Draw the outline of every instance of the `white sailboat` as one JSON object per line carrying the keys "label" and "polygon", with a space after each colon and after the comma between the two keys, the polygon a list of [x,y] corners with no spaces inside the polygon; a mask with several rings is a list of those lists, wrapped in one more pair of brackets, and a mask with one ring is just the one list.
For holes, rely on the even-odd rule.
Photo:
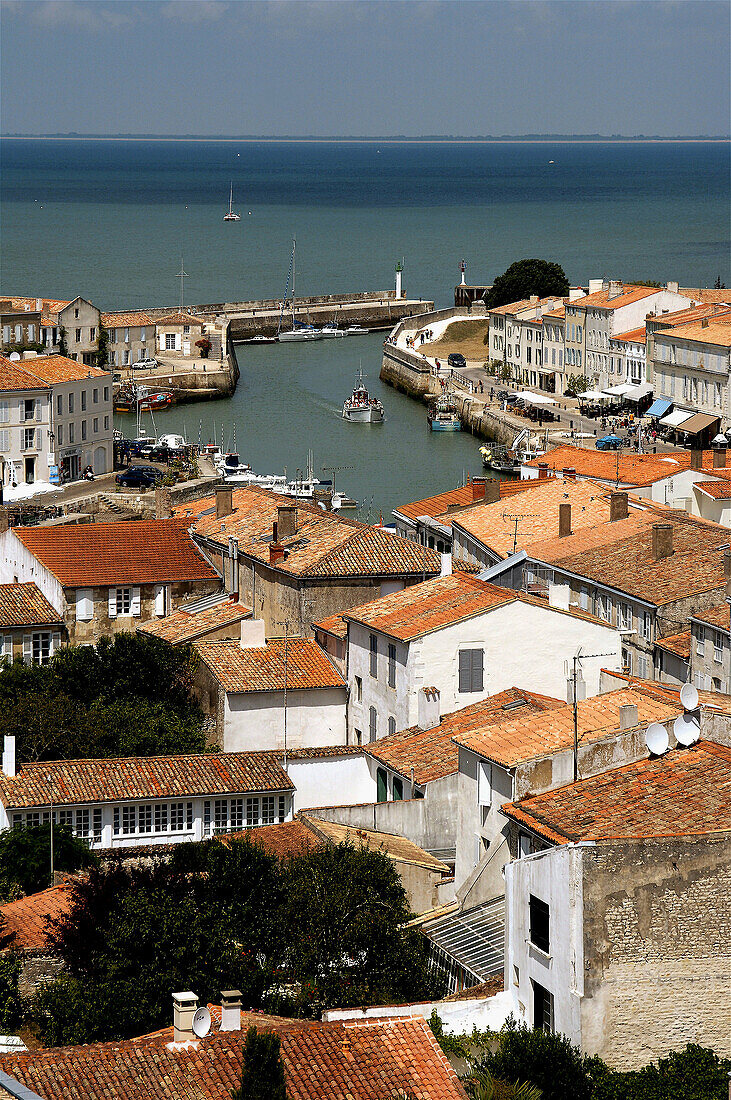
{"label": "white sailboat", "polygon": [[233,211],[232,204],[232,183],[231,181],[230,194],[229,209],[227,213],[223,216],[223,220],[232,221],[236,221],[241,220],[241,216],[237,213]]}
{"label": "white sailboat", "polygon": [[[323,338],[321,330],[309,325],[296,321],[295,316],[296,239],[293,240],[290,264],[277,331],[277,337],[280,342],[301,342],[314,340]],[[292,279],[291,320],[291,329],[282,331],[282,324],[289,286],[290,274]]]}

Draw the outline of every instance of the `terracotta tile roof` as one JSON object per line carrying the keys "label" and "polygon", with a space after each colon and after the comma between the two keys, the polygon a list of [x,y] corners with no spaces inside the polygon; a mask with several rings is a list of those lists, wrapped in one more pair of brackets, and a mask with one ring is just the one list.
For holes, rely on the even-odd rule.
{"label": "terracotta tile roof", "polygon": [[26,370],[23,364],[29,361],[12,361],[0,355],[0,392],[9,392],[25,390],[43,390],[48,388],[46,384]]}
{"label": "terracotta tile roof", "polygon": [[672,750],[660,757],[645,759],[516,803],[505,804],[501,810],[513,820],[558,843],[625,838],[640,839],[712,834],[731,830],[731,748],[701,739],[692,747]]}
{"label": "terracotta tile roof", "polygon": [[0,949],[10,947],[23,952],[42,952],[46,946],[47,922],[65,915],[71,907],[73,881],[65,881],[60,884],[19,899],[0,905]]}
{"label": "terracotta tile roof", "polygon": [[[620,484],[632,486],[645,486],[690,469],[690,451],[680,451],[665,455],[634,455],[599,451],[594,449],[576,447],[569,444],[560,444],[538,458],[529,460],[525,465],[536,470],[541,464],[547,465],[550,470],[559,473],[568,468],[574,468],[578,477],[592,479],[614,486],[618,475]],[[710,466],[712,459],[709,451],[708,460]]]}
{"label": "terracotta tile roof", "polygon": [[251,609],[230,598],[202,610],[188,611],[182,606],[167,617],[155,620],[146,621],[137,628],[137,632],[160,638],[174,644],[182,644],[190,642],[214,631],[240,622],[250,617],[252,613]]}
{"label": "terracotta tile roof", "polygon": [[19,627],[35,625],[56,625],[63,622],[63,617],[55,609],[34,583],[27,582],[0,585],[0,629],[6,627]]}
{"label": "terracotta tile roof", "polygon": [[487,612],[495,608],[515,601],[518,597],[516,592],[481,581],[461,571],[417,584],[343,613],[345,619],[371,628],[403,641],[407,641]]}
{"label": "terracotta tile roof", "polygon": [[[466,1092],[423,1018],[288,1023],[257,1015],[254,1022],[258,1028],[275,1030],[280,1036],[289,1100],[377,1100],[395,1097],[399,1090],[419,1100],[466,1100]],[[141,1041],[130,1040],[0,1056],[0,1069],[42,1094],[45,1100],[67,1100],[75,1096],[87,1100],[201,1100],[230,1100],[231,1091],[240,1085],[243,1032],[215,1032],[187,1049],[169,1050],[169,1030]],[[242,1026],[247,1027],[249,1014],[242,1014]]]}
{"label": "terracotta tile roof", "polygon": [[[222,641],[202,642],[195,645],[195,650],[227,693],[282,692],[285,685],[285,640],[272,640],[265,647],[242,649],[237,641]],[[287,643],[287,690],[334,688],[345,688],[345,681],[323,651],[314,641],[298,638],[290,638]]]}
{"label": "terracotta tile roof", "polygon": [[277,754],[270,752],[251,752],[149,757],[137,757],[51,761],[22,765],[13,779],[0,773],[0,801],[8,808],[50,805],[51,777],[54,804],[105,803],[137,799],[181,798],[199,795],[292,790],[294,786],[278,762]]}
{"label": "terracotta tile roof", "polygon": [[341,614],[334,614],[313,624],[315,628],[335,636],[341,639],[347,638],[347,626]]}
{"label": "terracotta tile roof", "polygon": [[647,334],[645,325],[632,330],[611,336],[609,340],[618,341],[622,341],[630,343],[646,343]]}
{"label": "terracotta tile roof", "polygon": [[189,535],[187,521],[179,519],[164,519],[124,523],[105,523],[51,527],[18,527],[13,529],[15,535],[23,544],[65,587],[106,586],[126,584],[171,583],[192,580],[213,580],[219,577],[203,557]]}
{"label": "terracotta tile roof", "polygon": [[[450,527],[451,519],[451,510],[463,509],[484,504],[484,496],[475,498],[475,491],[481,491],[481,485],[478,481],[422,500],[398,507],[393,514],[414,520],[421,516],[428,516]],[[500,497],[510,496],[517,492],[521,492],[531,487],[531,483],[526,480],[499,479],[498,482]]]}
{"label": "terracotta tile roof", "polygon": [[156,318],[143,310],[134,311],[109,312],[101,312],[101,322],[106,328],[127,327],[143,327],[156,324]]}
{"label": "terracotta tile roof", "polygon": [[[554,531],[558,535],[559,504],[570,503],[572,507],[572,531],[593,527],[609,520],[609,498],[606,490],[582,481],[551,478],[537,481],[525,502],[521,500],[514,505],[507,505],[502,501],[480,505],[453,518],[452,524],[468,533],[501,558],[507,557],[517,549],[527,549],[535,541],[548,539]],[[516,537],[516,515],[519,515]]]}
{"label": "terracotta tile roof", "polygon": [[22,369],[43,383],[49,385],[96,378],[110,380],[111,376],[108,372],[58,354],[38,355],[31,359],[22,360]]}
{"label": "terracotta tile roof", "polygon": [[566,308],[565,310],[565,304],[557,308],[549,311],[548,311],[543,314],[544,319],[557,320],[565,320],[565,316]]}
{"label": "terracotta tile roof", "polygon": [[[458,734],[455,738],[456,743],[504,767],[512,767],[530,760],[563,751],[573,746],[574,728],[573,706],[564,705],[541,714],[528,713],[484,730]],[[638,708],[638,725],[642,726],[653,721],[664,721],[678,716],[682,709],[679,702],[628,687],[582,701],[577,705],[579,743],[585,745],[617,734],[619,730],[619,708],[626,704],[636,704]]]}
{"label": "terracotta tile roof", "polygon": [[680,288],[679,293],[684,296],[688,297],[697,302],[712,303],[727,303],[731,304],[731,289],[699,288]]}
{"label": "terracotta tile roof", "polygon": [[679,325],[672,329],[672,339],[684,339],[727,348],[731,347],[731,314],[725,312],[702,321],[696,321],[683,325]]}
{"label": "terracotta tile roof", "polygon": [[322,844],[323,840],[310,829],[304,820],[298,818],[292,821],[253,828],[243,832],[221,835],[216,838],[227,847],[234,838],[245,838],[262,846],[266,852],[280,860],[306,853]]}
{"label": "terracotta tile roof", "polygon": [[731,628],[731,609],[728,603],[724,603],[706,610],[700,610],[693,613],[692,618],[728,632]]}
{"label": "terracotta tile roof", "polygon": [[478,984],[449,995],[442,999],[446,1003],[468,999],[470,1000],[477,999],[490,998],[499,993],[504,991],[504,975],[498,974],[489,978],[484,982]]}
{"label": "terracotta tile roof", "polygon": [[700,492],[714,499],[731,499],[731,481],[726,480],[715,480],[697,481],[694,486]]}
{"label": "terracotta tile roof", "polygon": [[310,830],[326,842],[335,845],[346,843],[376,851],[380,851],[390,859],[398,862],[411,864],[448,875],[450,868],[440,860],[404,836],[371,829],[367,829],[308,816],[301,815]]}
{"label": "terracotta tile roof", "polygon": [[671,653],[685,661],[690,660],[691,640],[691,631],[685,631],[676,634],[667,636],[656,640],[655,645],[656,647]]}
{"label": "terracotta tile roof", "polygon": [[452,561],[452,568],[453,572],[477,575],[482,572],[484,567],[481,565],[461,559],[455,559],[453,556]]}
{"label": "terracotta tile roof", "polygon": [[524,299],[497,307],[488,310],[488,314],[495,314],[502,315],[513,314],[524,310],[537,303],[531,303],[530,299]]}
{"label": "terracotta tile roof", "polygon": [[[674,685],[634,677],[612,670],[609,674],[612,679],[625,684],[634,691],[642,693],[652,698],[668,702],[684,710],[680,702],[680,693],[681,687]],[[699,706],[727,715],[731,715],[731,695],[723,693],[702,690],[698,689]]]}
{"label": "terracotta tile roof", "polygon": [[587,307],[614,310],[660,293],[660,288],[656,288],[623,284],[620,295],[610,298],[608,289],[595,292],[569,303],[571,307]]}
{"label": "terracotta tile roof", "polygon": [[[529,553],[532,558],[660,606],[688,596],[723,588],[725,582],[722,547],[728,543],[728,529],[670,510],[662,519],[673,527],[673,554],[658,561],[653,556],[651,526],[635,518],[606,524],[604,532],[581,534],[530,548]],[[599,544],[604,534],[614,540]],[[627,534],[631,523],[636,527],[632,534]]]}
{"label": "terracotta tile roof", "polygon": [[[647,319],[646,325],[650,326],[649,331],[660,331],[665,328],[672,328],[679,325],[709,317],[725,311],[723,306],[715,303],[698,305],[670,313],[657,315]],[[685,296],[693,297],[682,290]]]}
{"label": "terracotta tile roof", "polygon": [[[297,502],[296,511],[297,530],[293,536],[278,538],[286,556],[269,567],[277,571],[304,577],[352,577],[356,576],[399,577],[429,576],[440,572],[441,558],[436,552],[385,530],[324,511],[316,506]],[[292,498],[255,488],[244,488],[233,492],[233,513],[220,520],[216,516],[215,502],[211,496],[176,509],[180,517],[191,516],[196,536],[228,549],[228,540],[231,535],[239,539],[239,553],[269,565],[273,528],[279,506],[292,507]]]}
{"label": "terracotta tile roof", "polygon": [[[59,311],[63,309],[71,303],[63,300],[45,298],[41,299],[41,314],[42,318],[50,322],[57,323]],[[22,312],[36,312],[36,303],[38,299],[34,297],[24,297],[0,295],[3,300],[10,300],[13,309]]]}
{"label": "terracotta tile roof", "polygon": [[175,324],[190,324],[199,327],[203,327],[206,323],[205,319],[189,314],[177,311],[155,319],[155,324],[159,326]]}
{"label": "terracotta tile roof", "polygon": [[439,725],[433,729],[422,730],[418,725],[399,731],[364,747],[367,754],[410,781],[412,767],[415,781],[420,786],[458,771],[458,747],[454,740],[458,736],[483,730],[513,719],[519,713],[522,717],[566,706],[561,700],[515,688],[509,688],[495,695],[443,716]]}

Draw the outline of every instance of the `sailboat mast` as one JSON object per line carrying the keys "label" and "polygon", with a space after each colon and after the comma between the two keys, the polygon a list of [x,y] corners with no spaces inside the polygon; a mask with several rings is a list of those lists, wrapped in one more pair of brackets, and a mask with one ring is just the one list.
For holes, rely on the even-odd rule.
{"label": "sailboat mast", "polygon": [[230,192],[229,214],[233,213],[232,208],[232,182],[231,180],[230,191]]}
{"label": "sailboat mast", "polygon": [[290,277],[292,277],[293,283],[293,295],[294,293],[294,281],[293,274],[295,250],[295,241],[293,238],[293,245],[284,293],[277,330],[277,336],[279,336],[282,324],[283,316],[289,294]]}
{"label": "sailboat mast", "polygon": [[292,329],[294,332],[295,326],[295,292],[296,270],[296,239],[293,239],[292,258]]}

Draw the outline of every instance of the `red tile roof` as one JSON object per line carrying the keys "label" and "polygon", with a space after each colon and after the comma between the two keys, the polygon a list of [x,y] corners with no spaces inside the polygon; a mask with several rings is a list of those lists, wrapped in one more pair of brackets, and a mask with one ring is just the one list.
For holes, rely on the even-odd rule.
{"label": "red tile roof", "polygon": [[[627,685],[627,687],[651,697],[680,706],[680,693],[681,687],[656,681],[645,680],[614,671],[603,670],[612,678],[618,682]],[[714,710],[726,715],[731,715],[731,695],[724,693],[699,690],[699,705],[704,708]]]}
{"label": "red tile roof", "polygon": [[0,392],[13,392],[29,390],[42,390],[47,389],[47,385],[38,378],[25,370],[22,361],[12,361],[0,355]]}
{"label": "red tile roof", "polygon": [[[394,514],[413,520],[421,516],[428,516],[434,519],[438,519],[448,527],[450,524],[450,515],[452,510],[460,512],[470,507],[484,504],[484,491],[480,497],[474,494],[481,491],[481,483],[473,482],[465,486],[441,493],[425,499],[401,506],[394,510]],[[534,482],[527,480],[498,479],[498,483],[500,499],[533,487]]]}
{"label": "red tile roof", "polygon": [[137,632],[160,638],[176,645],[187,643],[228,626],[232,626],[251,616],[252,610],[230,597],[202,610],[187,610],[183,606],[165,618],[147,621],[137,627]]}
{"label": "red tile roof", "polygon": [[39,355],[27,360],[22,360],[22,369],[47,385],[98,378],[110,381],[111,375],[107,372],[72,359],[58,354]]}
{"label": "red tile roof", "polygon": [[585,296],[570,303],[570,307],[588,307],[612,310],[634,303],[643,299],[661,293],[660,288],[656,288],[624,284],[621,288],[620,293],[612,298],[609,297],[609,289],[604,289]]}
{"label": "red tile roof", "polygon": [[731,481],[727,480],[708,480],[704,481],[697,481],[694,486],[697,490],[713,499],[725,500],[726,499],[731,499]]}
{"label": "red tile roof", "polygon": [[439,725],[433,729],[423,730],[418,726],[410,727],[365,746],[366,753],[410,781],[412,768],[415,783],[422,785],[458,771],[459,751],[454,739],[460,735],[477,732],[513,719],[518,714],[525,716],[566,706],[561,700],[514,688],[509,688],[497,694],[443,716]]}
{"label": "red tile roof", "polygon": [[[289,1100],[391,1100],[401,1093],[417,1100],[467,1100],[465,1091],[424,1019],[379,1019],[366,1021],[289,1023],[256,1016],[256,1027],[279,1033]],[[231,1091],[240,1085],[243,1032],[215,1032],[187,1049],[170,1050],[166,1041],[168,1031],[140,1042],[124,1041],[0,1056],[0,1069],[40,1093],[45,1100],[163,1100],[230,1100]]]}
{"label": "red tile roof", "polygon": [[218,836],[217,839],[227,847],[232,839],[244,837],[262,846],[267,853],[281,860],[308,852],[322,844],[323,840],[312,831],[302,819],[298,818],[292,821],[253,828],[240,833],[234,833]]}
{"label": "red tile roof", "polygon": [[127,327],[144,327],[156,324],[156,318],[141,309],[137,311],[101,312],[101,322],[106,328]]}
{"label": "red tile roof", "polygon": [[642,326],[626,332],[620,333],[610,337],[610,340],[617,341],[622,341],[630,343],[638,343],[645,344],[647,339],[646,326]]}
{"label": "red tile roof", "polygon": [[42,952],[46,947],[46,938],[48,927],[48,921],[55,920],[67,914],[71,908],[73,881],[65,881],[60,884],[19,899],[0,905],[0,947],[4,948],[11,947],[22,952]]}
{"label": "red tile roof", "polygon": [[[234,641],[201,642],[195,645],[195,650],[226,692],[239,693],[283,691],[285,686],[285,640],[272,640],[264,647],[242,649],[239,643]],[[345,681],[323,651],[314,641],[298,638],[290,638],[287,643],[287,676],[286,683],[288,690],[332,688],[345,688]]]}
{"label": "red tile roof", "polygon": [[52,792],[54,804],[103,803],[142,799],[182,798],[200,795],[293,790],[293,784],[282,769],[275,752],[250,752],[171,756],[51,761],[21,765],[15,777],[9,778],[0,772],[0,800],[7,809],[50,805]]}
{"label": "red tile roof", "polygon": [[56,625],[63,622],[63,618],[50,603],[33,582],[26,582],[0,585],[0,628],[42,625]]}
{"label": "red tile roof", "polygon": [[679,451],[666,455],[635,455],[598,451],[593,448],[581,448],[566,444],[560,444],[539,457],[528,461],[525,465],[534,469],[546,464],[550,470],[560,474],[566,469],[575,469],[577,477],[597,480],[613,487],[618,477],[621,484],[632,486],[645,486],[687,470],[690,465],[690,451]]}
{"label": "red tile roof", "polygon": [[695,611],[692,617],[697,620],[729,632],[731,628],[731,609],[729,603],[727,602],[708,609]]}
{"label": "red tile roof", "polygon": [[449,873],[449,867],[441,861],[406,837],[374,829],[368,829],[319,818],[302,815],[310,830],[324,841],[334,845],[344,843],[381,852],[388,858],[396,862],[416,865],[445,875]]}
{"label": "red tile roof", "polygon": [[731,831],[731,748],[703,740],[688,748],[671,750],[661,757],[645,759],[519,802],[505,804],[501,810],[509,817],[555,843],[617,839],[638,839],[706,835]]}
{"label": "red tile roof", "polygon": [[313,624],[315,628],[327,633],[331,634],[341,639],[347,638],[347,625],[343,619],[342,614],[334,614]]}
{"label": "red tile roof", "polygon": [[264,563],[274,571],[302,577],[327,578],[372,576],[407,577],[434,575],[440,573],[441,559],[436,552],[386,530],[324,511],[317,506],[296,502],[296,534],[278,539],[286,554],[270,566],[270,548],[279,506],[293,507],[292,498],[256,488],[247,487],[233,492],[233,512],[222,519],[217,518],[214,499],[210,497],[184,505],[175,511],[180,517],[191,516],[196,536],[228,549],[229,536],[239,538],[239,553]]}
{"label": "red tile roof", "polygon": [[690,660],[691,640],[691,631],[685,631],[658,639],[655,642],[656,647],[671,653],[685,661]]}
{"label": "red tile roof", "polygon": [[705,319],[674,327],[671,333],[672,339],[686,339],[698,342],[727,348],[731,347],[731,313],[724,313]]}
{"label": "red tile roof", "polygon": [[191,324],[197,327],[202,327],[207,323],[203,318],[182,312],[178,311],[156,318],[155,323],[160,326],[164,326],[182,324]]}
{"label": "red tile roof", "polygon": [[65,587],[106,586],[129,584],[170,583],[194,580],[213,580],[219,577],[203,557],[189,536],[187,520],[179,519],[156,520],[45,527],[17,527],[12,530],[23,544]]}
{"label": "red tile roof", "polygon": [[[536,714],[529,712],[522,716],[520,710],[513,719],[485,729],[455,735],[455,742],[504,767],[512,767],[536,758],[564,751],[573,745],[574,731],[574,714],[572,705],[564,705],[546,713]],[[664,721],[678,716],[682,709],[679,702],[628,686],[578,703],[577,709],[579,743],[583,745],[616,735],[619,731],[620,707],[627,704],[636,704],[638,708],[638,723],[640,727],[652,721]]]}

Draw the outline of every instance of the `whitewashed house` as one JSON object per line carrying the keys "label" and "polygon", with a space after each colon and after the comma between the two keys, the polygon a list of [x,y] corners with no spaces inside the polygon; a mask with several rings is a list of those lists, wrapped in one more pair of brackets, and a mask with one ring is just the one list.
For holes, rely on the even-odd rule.
{"label": "whitewashed house", "polygon": [[421,687],[434,686],[440,691],[443,710],[452,711],[514,686],[562,698],[567,690],[565,664],[582,645],[585,653],[604,655],[583,663],[588,695],[598,692],[600,667],[620,668],[620,636],[616,630],[581,612],[553,606],[531,596],[502,588],[460,572],[422,583],[344,613],[348,626],[348,739],[351,744],[369,743],[418,723],[418,694]]}

